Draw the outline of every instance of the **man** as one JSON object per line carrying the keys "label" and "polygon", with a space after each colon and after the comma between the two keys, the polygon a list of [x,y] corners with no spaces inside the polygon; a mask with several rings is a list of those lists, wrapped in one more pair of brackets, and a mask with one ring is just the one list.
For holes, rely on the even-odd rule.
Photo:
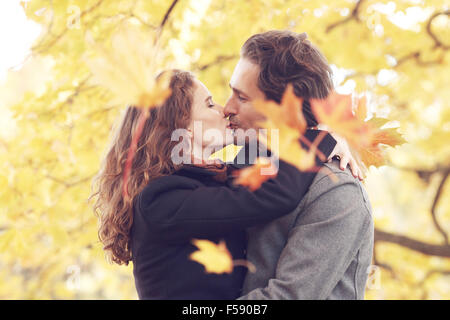
{"label": "man", "polygon": [[[247,274],[241,299],[363,299],[368,269],[371,263],[373,244],[373,223],[370,204],[366,193],[357,177],[361,174],[356,170],[351,171],[345,167],[350,162],[352,168],[356,168],[353,159],[341,159],[341,169],[336,161],[324,165],[315,177],[307,193],[296,209],[290,214],[272,222],[248,229],[247,259],[256,266],[257,272]],[[235,127],[250,128],[259,115],[252,106],[252,99],[269,99],[280,102],[287,84],[292,83],[296,96],[304,98],[303,111],[309,127],[317,126],[317,122],[311,111],[308,98],[325,98],[333,88],[330,69],[324,57],[306,38],[306,34],[299,34],[288,31],[269,31],[249,38],[242,47],[241,56],[230,81],[230,86],[233,92],[223,110]]]}

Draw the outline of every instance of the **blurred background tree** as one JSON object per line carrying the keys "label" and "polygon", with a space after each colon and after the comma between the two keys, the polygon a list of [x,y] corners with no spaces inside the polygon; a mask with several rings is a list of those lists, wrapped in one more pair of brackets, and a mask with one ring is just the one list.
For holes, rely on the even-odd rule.
{"label": "blurred background tree", "polygon": [[333,68],[336,88],[339,93],[367,93],[371,114],[393,118],[409,143],[389,151],[389,165],[370,169],[365,184],[371,199],[376,226],[374,260],[368,283],[366,299],[450,299],[450,178],[450,93],[448,89],[450,34],[448,1],[401,0],[397,1],[347,0],[324,1],[238,0],[170,0],[164,1],[134,0],[32,0],[20,2],[27,17],[41,26],[42,30],[24,64],[9,73],[0,90],[1,113],[11,112],[11,118],[0,136],[0,299],[136,299],[131,267],[108,265],[97,237],[97,220],[87,202],[92,178],[97,171],[108,141],[110,130],[124,106],[111,104],[109,92],[93,84],[85,59],[90,50],[85,37],[105,44],[121,24],[128,23],[159,34],[159,45],[165,56],[159,68],[174,67],[193,71],[209,88],[218,103],[224,104],[230,93],[228,84],[242,44],[252,34],[272,29],[286,29],[307,33],[311,42],[320,48]]}

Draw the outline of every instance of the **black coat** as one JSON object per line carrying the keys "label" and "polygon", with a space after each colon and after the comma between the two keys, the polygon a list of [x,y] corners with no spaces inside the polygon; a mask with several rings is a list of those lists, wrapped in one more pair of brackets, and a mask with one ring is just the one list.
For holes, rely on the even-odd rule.
{"label": "black coat", "polygon": [[[293,211],[302,199],[315,176],[316,172],[301,172],[291,165],[281,160],[277,176],[264,182],[260,188],[253,192],[242,186],[232,184],[231,178],[226,182],[219,182],[212,178],[216,173],[199,167],[185,166],[174,174],[153,179],[134,200],[134,218],[131,233],[131,245],[135,285],[140,299],[235,299],[239,297],[246,272],[246,267],[236,266],[231,274],[208,274],[202,265],[189,259],[189,255],[198,249],[191,242],[192,238],[209,240],[218,243],[223,239],[234,260],[245,259],[246,239],[245,228],[276,219]],[[318,147],[327,157],[335,146],[335,140],[328,134]],[[311,133],[314,137],[317,132]]]}

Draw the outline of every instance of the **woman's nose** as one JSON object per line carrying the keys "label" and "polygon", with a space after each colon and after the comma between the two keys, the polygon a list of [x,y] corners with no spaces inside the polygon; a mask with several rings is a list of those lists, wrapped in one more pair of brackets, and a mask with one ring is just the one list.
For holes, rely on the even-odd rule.
{"label": "woman's nose", "polygon": [[217,107],[219,111],[223,116],[224,117],[225,117],[224,108],[224,107],[218,104],[216,104]]}

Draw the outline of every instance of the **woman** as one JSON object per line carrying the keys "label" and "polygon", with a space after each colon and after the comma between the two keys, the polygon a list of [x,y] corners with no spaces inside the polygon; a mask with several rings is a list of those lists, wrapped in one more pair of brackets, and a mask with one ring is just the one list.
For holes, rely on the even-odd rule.
{"label": "woman", "polygon": [[[280,159],[277,177],[265,181],[254,193],[242,186],[233,185],[230,175],[230,168],[221,163],[198,162],[206,148],[219,148],[206,139],[199,143],[192,135],[195,120],[201,122],[203,135],[210,129],[219,130],[225,141],[232,141],[228,120],[224,116],[222,107],[214,103],[206,87],[189,73],[175,70],[170,83],[172,94],[161,107],[152,109],[139,139],[129,179],[128,189],[131,200],[127,201],[122,197],[122,176],[128,150],[141,110],[132,106],[127,109],[97,177],[98,189],[93,195],[99,195],[93,210],[99,213],[100,223],[99,236],[110,259],[119,264],[127,264],[132,260],[137,291],[140,299],[234,299],[239,297],[246,270],[243,266],[235,267],[231,274],[208,274],[202,265],[189,259],[189,255],[198,249],[191,243],[192,238],[207,239],[217,243],[223,239],[234,259],[245,259],[246,237],[245,228],[277,218],[290,212],[297,206],[316,174],[309,172],[301,172]],[[174,159],[173,151],[180,141],[172,141],[172,133],[178,129],[184,129],[188,138],[182,140],[189,143],[187,162],[179,164]],[[337,142],[328,134],[318,148],[328,157]]]}

